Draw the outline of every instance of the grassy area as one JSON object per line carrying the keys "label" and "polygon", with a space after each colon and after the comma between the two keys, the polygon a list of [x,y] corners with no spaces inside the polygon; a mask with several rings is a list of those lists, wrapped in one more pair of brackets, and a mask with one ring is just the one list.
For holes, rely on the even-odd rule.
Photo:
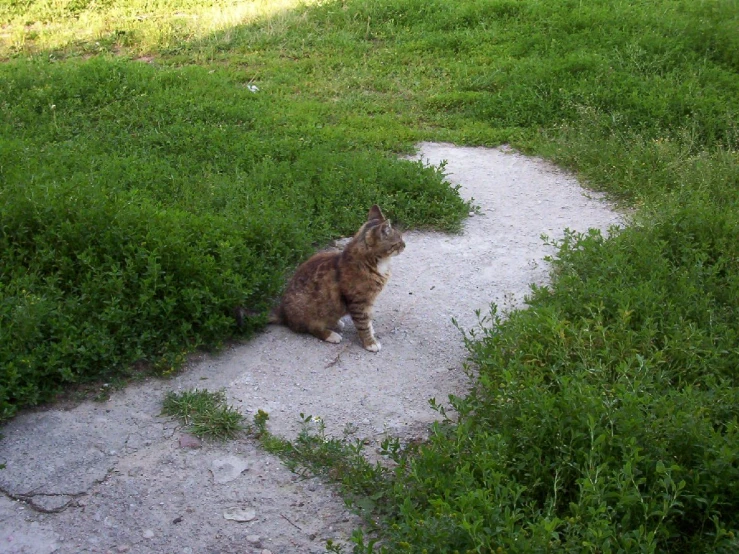
{"label": "grassy area", "polygon": [[[370,204],[379,203],[403,225],[454,229],[468,209],[437,171],[391,157],[372,140],[354,144],[330,128],[331,110],[312,101],[306,109],[277,95],[251,92],[241,77],[222,70],[199,67],[161,68],[128,60],[106,57],[62,62],[18,58],[0,66],[1,129],[0,150],[0,249],[3,253],[0,314],[0,415],[9,418],[17,407],[48,400],[63,384],[110,377],[143,360],[166,372],[178,365],[193,348],[214,346],[238,332],[231,312],[239,305],[263,313],[279,293],[286,272],[315,247],[355,231]],[[264,323],[264,317],[252,317],[240,332],[247,334]]]}
{"label": "grassy area", "polygon": [[[296,5],[240,2],[46,2],[27,0],[2,7],[0,158],[0,249],[3,253],[0,358],[5,412],[48,396],[60,382],[77,380],[145,358],[169,364],[191,347],[216,343],[235,330],[228,311],[237,301],[263,309],[278,290],[284,273],[316,244],[353,229],[370,200],[408,224],[454,228],[466,208],[437,173],[391,157],[424,138],[470,144],[510,143],[556,161],[637,209],[634,226],[607,240],[597,235],[569,236],[560,246],[552,286],[533,292],[530,309],[512,314],[469,343],[481,379],[470,398],[454,400],[459,422],[438,424],[429,443],[395,455],[400,465],[393,477],[358,472],[354,493],[376,478],[384,548],[391,552],[732,552],[739,549],[738,340],[739,318],[739,127],[739,6],[735,0],[591,0],[348,0]],[[366,538],[356,535],[357,552],[372,552]],[[219,5],[232,18],[216,23]]]}

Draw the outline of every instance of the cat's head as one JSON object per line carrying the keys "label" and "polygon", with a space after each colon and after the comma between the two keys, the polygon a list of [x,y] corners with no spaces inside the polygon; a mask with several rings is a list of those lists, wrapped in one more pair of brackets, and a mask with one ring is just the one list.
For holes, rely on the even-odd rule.
{"label": "cat's head", "polygon": [[378,258],[384,258],[400,254],[404,250],[405,246],[401,232],[392,226],[390,220],[386,219],[377,205],[373,205],[369,212],[367,221],[362,227],[357,235],[366,248],[370,251]]}

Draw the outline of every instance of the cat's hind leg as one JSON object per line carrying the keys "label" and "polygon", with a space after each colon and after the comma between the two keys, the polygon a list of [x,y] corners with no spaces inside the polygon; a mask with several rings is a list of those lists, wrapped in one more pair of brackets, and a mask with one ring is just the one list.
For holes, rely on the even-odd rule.
{"label": "cat's hind leg", "polygon": [[318,338],[324,341],[331,343],[339,343],[342,339],[341,335],[321,325],[313,325],[308,328],[308,332]]}

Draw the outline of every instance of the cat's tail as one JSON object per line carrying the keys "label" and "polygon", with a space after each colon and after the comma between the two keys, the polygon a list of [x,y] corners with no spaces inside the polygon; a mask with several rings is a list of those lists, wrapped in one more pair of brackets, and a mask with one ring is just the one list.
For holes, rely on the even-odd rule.
{"label": "cat's tail", "polygon": [[268,324],[281,324],[285,321],[282,313],[281,306],[279,306],[270,311],[268,318]]}
{"label": "cat's tail", "polygon": [[[243,327],[245,318],[250,317],[255,317],[260,316],[263,312],[254,311],[238,305],[233,311],[233,315],[239,328]],[[279,306],[270,311],[267,322],[270,324],[282,324],[284,320],[280,306]]]}

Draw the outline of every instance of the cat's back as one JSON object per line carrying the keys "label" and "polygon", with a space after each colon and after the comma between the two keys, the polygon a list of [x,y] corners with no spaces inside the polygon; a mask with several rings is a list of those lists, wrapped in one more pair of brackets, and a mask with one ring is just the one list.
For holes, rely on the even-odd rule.
{"label": "cat's back", "polygon": [[314,324],[327,319],[338,320],[343,314],[342,298],[339,282],[338,262],[340,253],[336,252],[319,252],[300,265],[287,286],[278,309],[279,317],[279,322],[286,324],[293,330],[301,332],[309,331]]}
{"label": "cat's back", "polygon": [[311,282],[322,282],[328,279],[336,280],[337,267],[341,253],[333,251],[323,251],[315,254],[299,266],[288,285],[287,290],[299,288]]}

